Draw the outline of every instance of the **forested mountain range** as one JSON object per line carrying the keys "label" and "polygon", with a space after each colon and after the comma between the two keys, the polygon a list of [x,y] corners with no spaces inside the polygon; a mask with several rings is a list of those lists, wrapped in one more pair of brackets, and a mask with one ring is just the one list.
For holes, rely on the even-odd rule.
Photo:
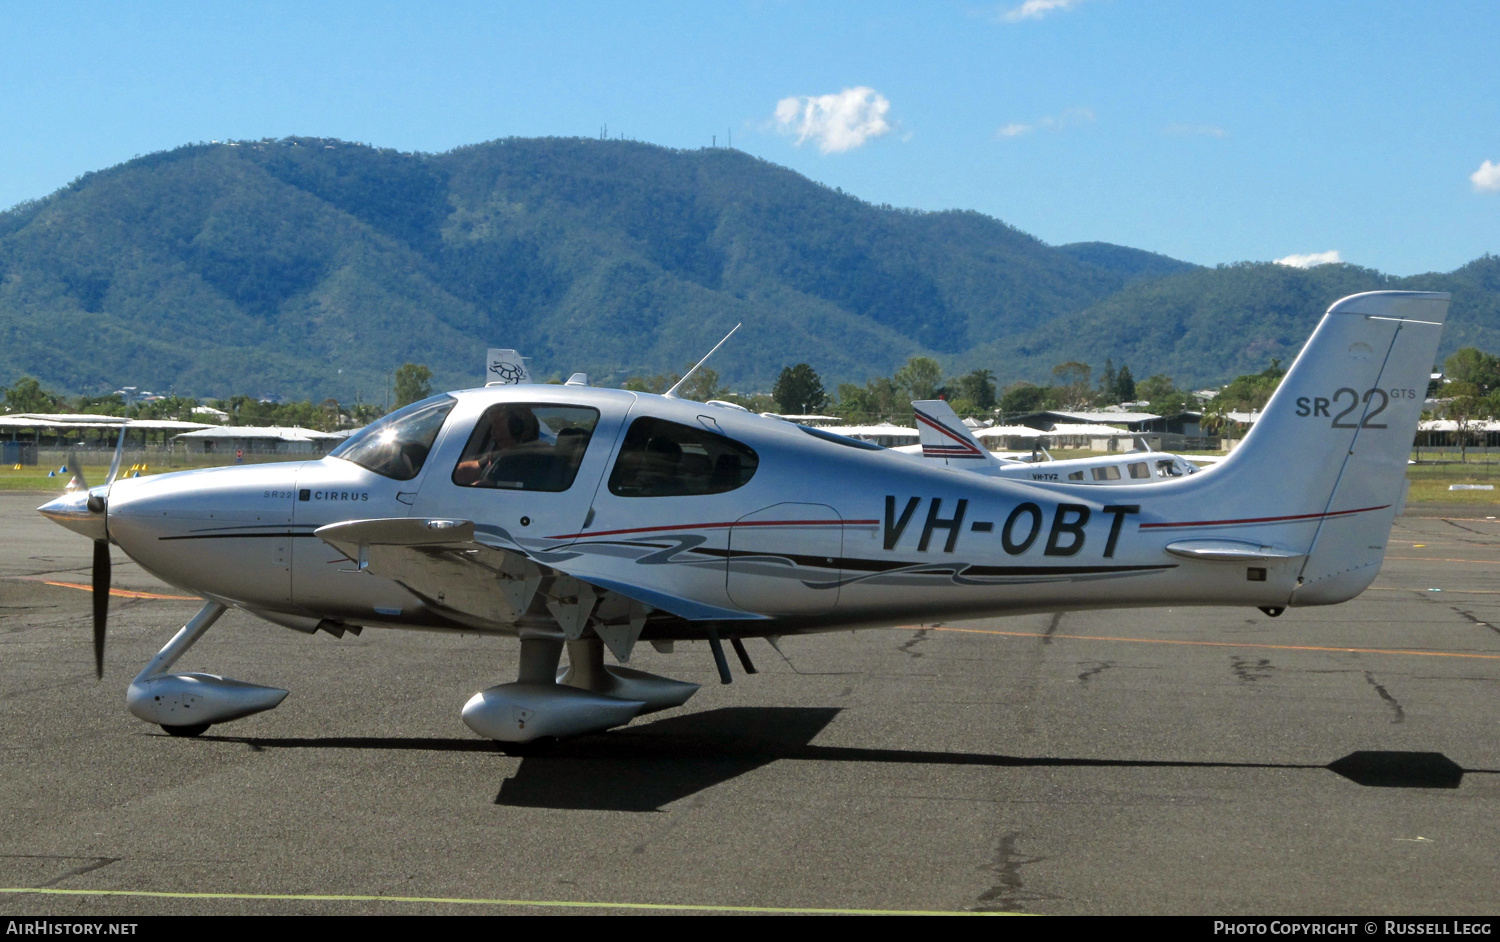
{"label": "forested mountain range", "polygon": [[1301,270],[1263,263],[1203,268],[1145,251],[1101,243],[1050,246],[993,218],[969,211],[918,212],[873,205],[733,149],[673,150],[635,142],[580,139],[506,139],[435,155],[409,154],[331,140],[291,139],[184,146],[89,174],[50,196],[0,213],[0,385],[28,374],[59,390],[91,393],[125,384],[210,398],[242,393],[381,401],[391,370],[408,361],[429,365],[436,389],[478,384],[486,347],[522,349],[540,378],[585,370],[600,384],[685,369],[737,322],[745,326],[713,360],[722,380],[738,390],[768,389],[783,366],[806,361],[832,385],[890,373],[913,354],[935,356],[951,373],[990,368],[1000,382],[1048,379],[1053,365],[1066,360],[1129,365],[1137,377],[1166,372],[1183,384],[1217,383],[1294,353],[1327,303],[1353,291],[1399,286],[1454,291],[1444,353],[1465,344],[1500,350],[1500,258],[1486,256],[1454,272],[1397,279],[1345,264]]}

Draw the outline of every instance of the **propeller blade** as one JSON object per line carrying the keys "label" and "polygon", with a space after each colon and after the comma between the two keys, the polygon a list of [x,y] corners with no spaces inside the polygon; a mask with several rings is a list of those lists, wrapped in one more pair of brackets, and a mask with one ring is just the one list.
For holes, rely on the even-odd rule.
{"label": "propeller blade", "polygon": [[109,545],[107,540],[95,540],[94,545],[93,570],[93,636],[96,667],[96,677],[102,678],[106,625],[109,600],[111,569]]}
{"label": "propeller blade", "polygon": [[87,490],[88,486],[86,482],[81,464],[79,460],[76,447],[69,447],[67,454],[67,467],[72,475],[65,489],[69,491],[78,490]]}
{"label": "propeller blade", "polygon": [[105,484],[112,485],[118,474],[121,463],[128,425],[128,418],[122,422],[120,434]]}
{"label": "propeller blade", "polygon": [[[96,668],[96,677],[102,679],[103,665],[109,598],[111,567],[108,538],[94,542],[93,579],[93,634]],[[107,511],[108,496],[119,473],[129,421],[127,417],[122,423],[120,433],[106,481],[103,501],[96,504],[97,495],[91,495],[89,507],[96,512]],[[129,399],[127,395],[126,404],[128,410]]]}

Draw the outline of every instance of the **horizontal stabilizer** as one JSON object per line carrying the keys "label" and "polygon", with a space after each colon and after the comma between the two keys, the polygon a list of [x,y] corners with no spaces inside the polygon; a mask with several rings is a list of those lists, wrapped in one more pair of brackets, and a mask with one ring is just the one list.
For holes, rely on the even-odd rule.
{"label": "horizontal stabilizer", "polygon": [[1242,562],[1251,561],[1266,561],[1298,558],[1306,554],[1285,549],[1237,540],[1217,539],[1176,541],[1164,547],[1166,552],[1184,559]]}

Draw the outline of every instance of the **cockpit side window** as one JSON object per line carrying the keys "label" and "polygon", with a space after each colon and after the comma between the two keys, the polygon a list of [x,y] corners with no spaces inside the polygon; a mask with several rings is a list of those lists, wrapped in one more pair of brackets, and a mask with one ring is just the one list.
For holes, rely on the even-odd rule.
{"label": "cockpit side window", "polygon": [[528,403],[500,403],[487,409],[476,425],[452,474],[453,482],[461,486],[517,490],[559,492],[571,487],[599,419],[599,412],[593,408],[562,404]]}
{"label": "cockpit side window", "polygon": [[330,457],[335,457],[350,461],[378,474],[401,481],[414,479],[421,470],[447,415],[457,401],[448,395],[439,395],[407,406],[386,416],[353,435],[342,445],[330,453]]}
{"label": "cockpit side window", "polygon": [[758,456],[751,448],[724,436],[702,429],[650,417],[641,417],[631,423],[609,481],[610,493],[624,497],[651,497],[705,495],[731,491],[748,483],[758,467]]}

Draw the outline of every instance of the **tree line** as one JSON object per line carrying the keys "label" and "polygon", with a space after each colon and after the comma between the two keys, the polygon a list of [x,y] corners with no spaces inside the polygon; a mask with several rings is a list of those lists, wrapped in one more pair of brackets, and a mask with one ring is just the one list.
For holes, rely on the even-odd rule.
{"label": "tree line", "polygon": [[[1056,365],[1052,371],[1054,382],[1045,386],[1022,380],[1001,386],[993,370],[979,369],[947,376],[936,359],[914,356],[891,375],[871,377],[863,385],[841,382],[831,394],[814,368],[805,362],[783,368],[769,394],[742,394],[731,391],[713,370],[706,368],[691,376],[679,394],[698,401],[717,399],[734,402],[754,411],[793,415],[824,414],[840,417],[851,423],[910,422],[913,400],[945,399],[959,415],[1001,419],[1046,410],[1082,411],[1127,403],[1157,414],[1172,414],[1200,408],[1194,393],[1178,388],[1170,377],[1160,373],[1137,383],[1127,364],[1117,369],[1110,358],[1096,380],[1089,364],[1072,361]],[[681,374],[659,374],[651,377],[633,376],[624,383],[625,388],[662,394],[681,379]]]}
{"label": "tree line", "polygon": [[[1133,401],[1149,402],[1148,409],[1166,415],[1197,407],[1191,393],[1176,388],[1169,376],[1157,375],[1136,384],[1127,365],[1116,369],[1110,360],[1096,383],[1089,365],[1072,361],[1053,368],[1055,383],[1044,386],[1020,380],[1001,389],[993,371],[983,368],[947,378],[935,359],[914,356],[890,376],[872,377],[863,385],[842,382],[830,396],[816,370],[806,362],[783,368],[770,393],[734,392],[710,366],[690,375],[677,394],[692,401],[725,400],[753,411],[786,414],[832,414],[852,423],[908,422],[913,400],[945,398],[961,416],[1017,415],[1049,409],[1084,410]],[[174,395],[127,403],[121,394],[67,397],[44,388],[35,377],[24,376],[8,387],[0,386],[0,403],[7,413],[78,413],[201,422],[193,409],[203,404],[227,413],[226,425],[296,426],[327,431],[367,424],[386,413],[382,406],[367,403],[343,404],[334,399],[270,402],[246,395],[206,400]],[[393,376],[393,408],[398,408],[432,395],[432,371],[423,364],[406,363]],[[679,384],[684,373],[628,377],[621,388],[660,394]]]}
{"label": "tree line", "polygon": [[[890,376],[870,377],[863,386],[842,382],[830,396],[816,370],[805,361],[782,369],[770,394],[733,392],[713,368],[702,367],[684,382],[677,395],[693,401],[725,400],[755,411],[792,415],[829,414],[853,423],[909,422],[913,400],[946,399],[959,415],[1000,419],[1046,410],[1085,411],[1121,404],[1160,416],[1202,410],[1204,431],[1221,432],[1231,424],[1231,414],[1262,410],[1287,372],[1275,357],[1264,371],[1238,376],[1203,404],[1193,392],[1176,387],[1171,377],[1159,373],[1137,383],[1127,364],[1116,368],[1110,357],[1096,380],[1091,365],[1073,360],[1054,366],[1048,386],[1018,380],[1001,388],[992,369],[979,369],[947,377],[935,359],[914,356]],[[199,421],[193,409],[203,404],[227,413],[228,425],[297,426],[327,431],[367,424],[385,414],[383,407],[369,403],[341,404],[335,399],[269,402],[245,395],[206,400],[174,395],[127,403],[121,394],[67,397],[44,388],[36,378],[24,375],[10,386],[0,386],[0,404],[7,413],[75,413]],[[1500,357],[1466,346],[1444,360],[1443,377],[1430,383],[1427,397],[1439,396],[1440,406],[1423,417],[1453,419],[1462,432],[1481,421],[1500,417]],[[426,365],[407,363],[393,373],[394,408],[431,396],[432,371]],[[621,385],[624,389],[661,394],[680,383],[683,373],[632,376]]]}
{"label": "tree line", "polygon": [[1126,403],[1159,414],[1173,414],[1198,407],[1193,393],[1178,388],[1169,375],[1158,374],[1137,383],[1128,365],[1115,366],[1111,357],[1097,377],[1089,364],[1069,360],[1052,369],[1053,383],[1041,385],[1020,379],[1002,386],[993,370],[982,368],[947,377],[935,359],[914,356],[891,375],[872,377],[863,384],[839,383],[834,397],[826,394],[814,370],[806,363],[784,369],[772,394],[782,412],[807,412],[826,411],[852,422],[910,421],[912,400],[945,399],[959,416],[1006,419],[1044,410],[1087,411]]}

